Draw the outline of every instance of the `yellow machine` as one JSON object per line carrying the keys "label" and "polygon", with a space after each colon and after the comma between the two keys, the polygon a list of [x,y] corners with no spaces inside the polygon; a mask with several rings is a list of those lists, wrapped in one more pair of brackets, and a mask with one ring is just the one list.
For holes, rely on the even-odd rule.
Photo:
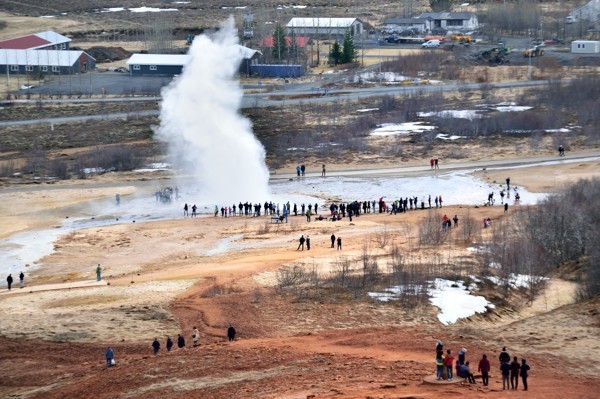
{"label": "yellow machine", "polygon": [[542,47],[540,46],[535,46],[535,47],[523,51],[523,53],[522,53],[524,57],[535,57],[542,56],[544,55],[544,51]]}

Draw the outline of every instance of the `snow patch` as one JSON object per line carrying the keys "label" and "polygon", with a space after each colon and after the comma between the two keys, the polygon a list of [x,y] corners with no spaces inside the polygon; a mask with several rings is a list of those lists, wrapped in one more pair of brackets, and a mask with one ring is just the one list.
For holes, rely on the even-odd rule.
{"label": "snow patch", "polygon": [[445,118],[451,118],[466,119],[471,120],[484,117],[480,114],[480,110],[445,110],[443,111],[419,112],[416,114],[420,117],[433,117],[435,116]]}
{"label": "snow patch", "polygon": [[367,112],[370,112],[379,111],[379,108],[368,108],[366,109],[360,109],[355,111],[361,113]]}
{"label": "snow patch", "polygon": [[444,140],[454,140],[466,138],[466,136],[462,136],[443,134],[441,133],[436,135],[436,138]]}
{"label": "snow patch", "polygon": [[483,296],[470,295],[472,294],[465,286],[463,281],[452,281],[438,278],[433,283],[434,288],[429,290],[430,300],[432,304],[440,309],[438,317],[441,323],[447,325],[455,322],[459,319],[469,317],[477,313],[484,313],[490,308],[496,307]]}
{"label": "snow patch", "polygon": [[406,122],[397,124],[393,123],[385,123],[380,125],[369,134],[372,136],[382,136],[403,135],[407,135],[411,133],[420,133],[432,130],[437,127],[429,125],[424,125],[423,122]]}

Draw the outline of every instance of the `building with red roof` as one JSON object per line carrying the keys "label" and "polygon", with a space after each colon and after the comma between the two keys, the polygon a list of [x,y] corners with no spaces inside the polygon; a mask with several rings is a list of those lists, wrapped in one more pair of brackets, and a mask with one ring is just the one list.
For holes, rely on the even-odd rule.
{"label": "building with red roof", "polygon": [[0,49],[25,50],[68,50],[71,39],[52,31],[46,31],[2,41],[0,41]]}

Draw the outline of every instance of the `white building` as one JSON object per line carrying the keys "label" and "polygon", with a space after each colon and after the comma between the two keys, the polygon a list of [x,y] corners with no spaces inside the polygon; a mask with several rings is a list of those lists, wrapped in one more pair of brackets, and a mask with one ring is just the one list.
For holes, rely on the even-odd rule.
{"label": "white building", "polygon": [[596,54],[600,53],[600,41],[580,40],[576,40],[571,43],[571,53],[590,54]]}
{"label": "white building", "polygon": [[288,35],[319,37],[339,37],[344,36],[348,31],[352,35],[359,35],[363,33],[364,29],[363,23],[357,18],[295,18],[290,20],[286,26]]}
{"label": "white building", "polygon": [[431,30],[435,28],[441,28],[450,31],[457,31],[466,32],[475,30],[479,28],[478,18],[474,13],[464,12],[441,12],[437,13],[423,13],[417,18],[422,19],[426,19],[429,21],[428,30]]}
{"label": "white building", "polygon": [[387,18],[381,28],[382,31],[390,33],[399,33],[406,30],[413,30],[420,33],[424,33],[429,30],[430,20],[426,19],[418,18]]}

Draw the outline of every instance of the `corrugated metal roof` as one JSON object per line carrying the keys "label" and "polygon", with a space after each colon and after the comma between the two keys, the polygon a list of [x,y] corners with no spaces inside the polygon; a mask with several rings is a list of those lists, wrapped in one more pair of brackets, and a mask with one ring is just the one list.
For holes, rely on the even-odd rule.
{"label": "corrugated metal roof", "polygon": [[[133,54],[126,63],[129,65],[154,65],[177,66],[185,65],[189,62],[190,56],[187,54],[183,55],[179,54]],[[240,52],[241,52],[244,59],[251,59],[256,53],[260,53],[259,51],[239,45]]]}
{"label": "corrugated metal roof", "polygon": [[[75,64],[84,51],[66,50],[30,50],[8,49],[0,49],[0,64],[7,65],[20,65],[43,66],[71,66]],[[94,58],[88,55],[92,59]]]}
{"label": "corrugated metal roof", "polygon": [[29,35],[22,37],[8,40],[0,42],[0,49],[30,49],[38,47],[45,45],[50,45],[50,42],[39,37],[34,35]]}
{"label": "corrugated metal roof", "polygon": [[301,18],[295,17],[290,20],[286,26],[286,27],[291,28],[350,28],[357,18]]}
{"label": "corrugated metal roof", "polygon": [[30,50],[48,46],[50,45],[66,43],[71,41],[71,39],[52,31],[46,31],[7,40],[0,42],[0,49],[15,49]]}
{"label": "corrugated metal roof", "polygon": [[451,20],[467,20],[471,19],[474,15],[473,13],[463,12],[441,12],[437,13],[422,13],[418,18],[425,18],[430,17],[434,19]]}

